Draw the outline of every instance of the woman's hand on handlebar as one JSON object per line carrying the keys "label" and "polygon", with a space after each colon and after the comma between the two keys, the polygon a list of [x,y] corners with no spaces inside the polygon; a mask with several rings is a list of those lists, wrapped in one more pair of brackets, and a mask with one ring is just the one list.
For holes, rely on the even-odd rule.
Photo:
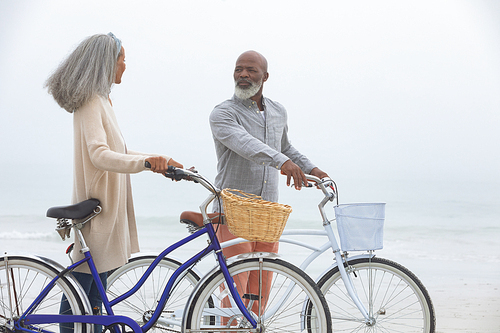
{"label": "woman's hand on handlebar", "polygon": [[182,164],[176,161],[171,158],[168,162],[169,167],[170,166],[174,166],[174,167],[183,169],[185,167]]}
{"label": "woman's hand on handlebar", "polygon": [[179,163],[172,159],[168,160],[161,156],[155,156],[153,157],[147,157],[145,161],[150,164],[149,165],[150,169],[154,172],[163,174],[167,172],[168,168],[168,166],[173,166],[181,168],[183,168],[182,164]]}

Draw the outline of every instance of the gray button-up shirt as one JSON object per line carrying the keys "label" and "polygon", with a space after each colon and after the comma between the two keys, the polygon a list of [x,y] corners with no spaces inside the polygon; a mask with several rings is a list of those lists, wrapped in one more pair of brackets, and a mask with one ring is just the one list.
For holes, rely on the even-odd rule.
{"label": "gray button-up shirt", "polygon": [[265,118],[261,113],[256,102],[249,99],[243,100],[234,97],[216,106],[210,116],[210,124],[213,136],[218,163],[215,184],[219,189],[231,188],[262,196],[264,200],[276,202],[278,198],[279,171],[283,163],[290,159],[300,167],[305,173],[309,173],[315,166],[307,157],[303,155],[292,146],[288,138],[287,114],[285,108],[280,104],[267,98],[263,98]]}

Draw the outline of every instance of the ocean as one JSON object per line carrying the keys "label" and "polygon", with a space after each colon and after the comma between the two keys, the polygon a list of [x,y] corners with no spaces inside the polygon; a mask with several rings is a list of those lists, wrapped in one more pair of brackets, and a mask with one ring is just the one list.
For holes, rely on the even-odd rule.
{"label": "ocean", "polygon": [[[384,228],[384,249],[375,252],[379,256],[401,263],[416,274],[428,289],[435,306],[437,317],[437,332],[498,332],[500,328],[500,245],[500,212],[498,184],[485,182],[468,184],[442,181],[415,182],[403,182],[347,181],[339,185],[340,203],[366,202],[386,202],[386,216]],[[196,210],[208,193],[200,186],[192,183],[156,182],[157,178],[144,178],[142,184],[134,183],[134,195],[141,247],[141,252],[152,252],[157,253],[173,242],[187,235],[187,229],[179,223],[178,215],[184,210]],[[64,252],[71,242],[67,240],[63,242],[55,230],[55,220],[44,217],[44,211],[39,214],[23,214],[22,204],[19,204],[19,214],[0,214],[0,250],[4,253],[33,253],[51,258],[66,266],[70,262]],[[289,204],[293,207],[286,229],[322,229],[317,206],[322,194],[314,189],[293,190],[283,185],[280,189],[280,202]],[[298,265],[308,255],[302,249],[287,245],[280,247],[282,258]],[[315,279],[331,262],[332,256],[328,253],[313,262],[306,272]],[[207,242],[203,237],[185,248],[176,251],[171,255],[180,259],[186,259]],[[210,256],[197,265],[197,269],[202,273],[206,272],[216,264],[214,258]],[[324,241],[313,237],[301,240],[317,244]],[[62,205],[68,202],[54,202],[53,206]],[[326,210],[333,219],[333,208]],[[16,207],[9,207],[10,212]]]}

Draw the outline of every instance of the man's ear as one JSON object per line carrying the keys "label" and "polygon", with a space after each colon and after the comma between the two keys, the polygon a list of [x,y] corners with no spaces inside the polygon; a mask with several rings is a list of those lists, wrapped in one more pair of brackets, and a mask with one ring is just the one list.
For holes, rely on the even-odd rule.
{"label": "man's ear", "polygon": [[267,71],[264,75],[263,80],[263,82],[266,82],[269,77],[269,73]]}

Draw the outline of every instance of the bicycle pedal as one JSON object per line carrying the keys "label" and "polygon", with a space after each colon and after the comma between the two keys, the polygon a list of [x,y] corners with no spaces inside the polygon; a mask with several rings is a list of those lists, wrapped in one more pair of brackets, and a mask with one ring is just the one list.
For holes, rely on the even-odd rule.
{"label": "bicycle pedal", "polygon": [[101,315],[101,309],[99,307],[96,306],[92,309],[93,315]]}
{"label": "bicycle pedal", "polygon": [[112,333],[116,332],[116,326],[120,327],[119,328],[118,330],[122,333],[133,333],[135,332],[131,329],[126,329],[130,327],[129,326],[122,323],[117,323],[109,326],[105,326],[103,329],[103,333]]}
{"label": "bicycle pedal", "polygon": [[247,299],[255,301],[259,300],[259,296],[254,294],[245,294],[241,297],[244,299]]}

